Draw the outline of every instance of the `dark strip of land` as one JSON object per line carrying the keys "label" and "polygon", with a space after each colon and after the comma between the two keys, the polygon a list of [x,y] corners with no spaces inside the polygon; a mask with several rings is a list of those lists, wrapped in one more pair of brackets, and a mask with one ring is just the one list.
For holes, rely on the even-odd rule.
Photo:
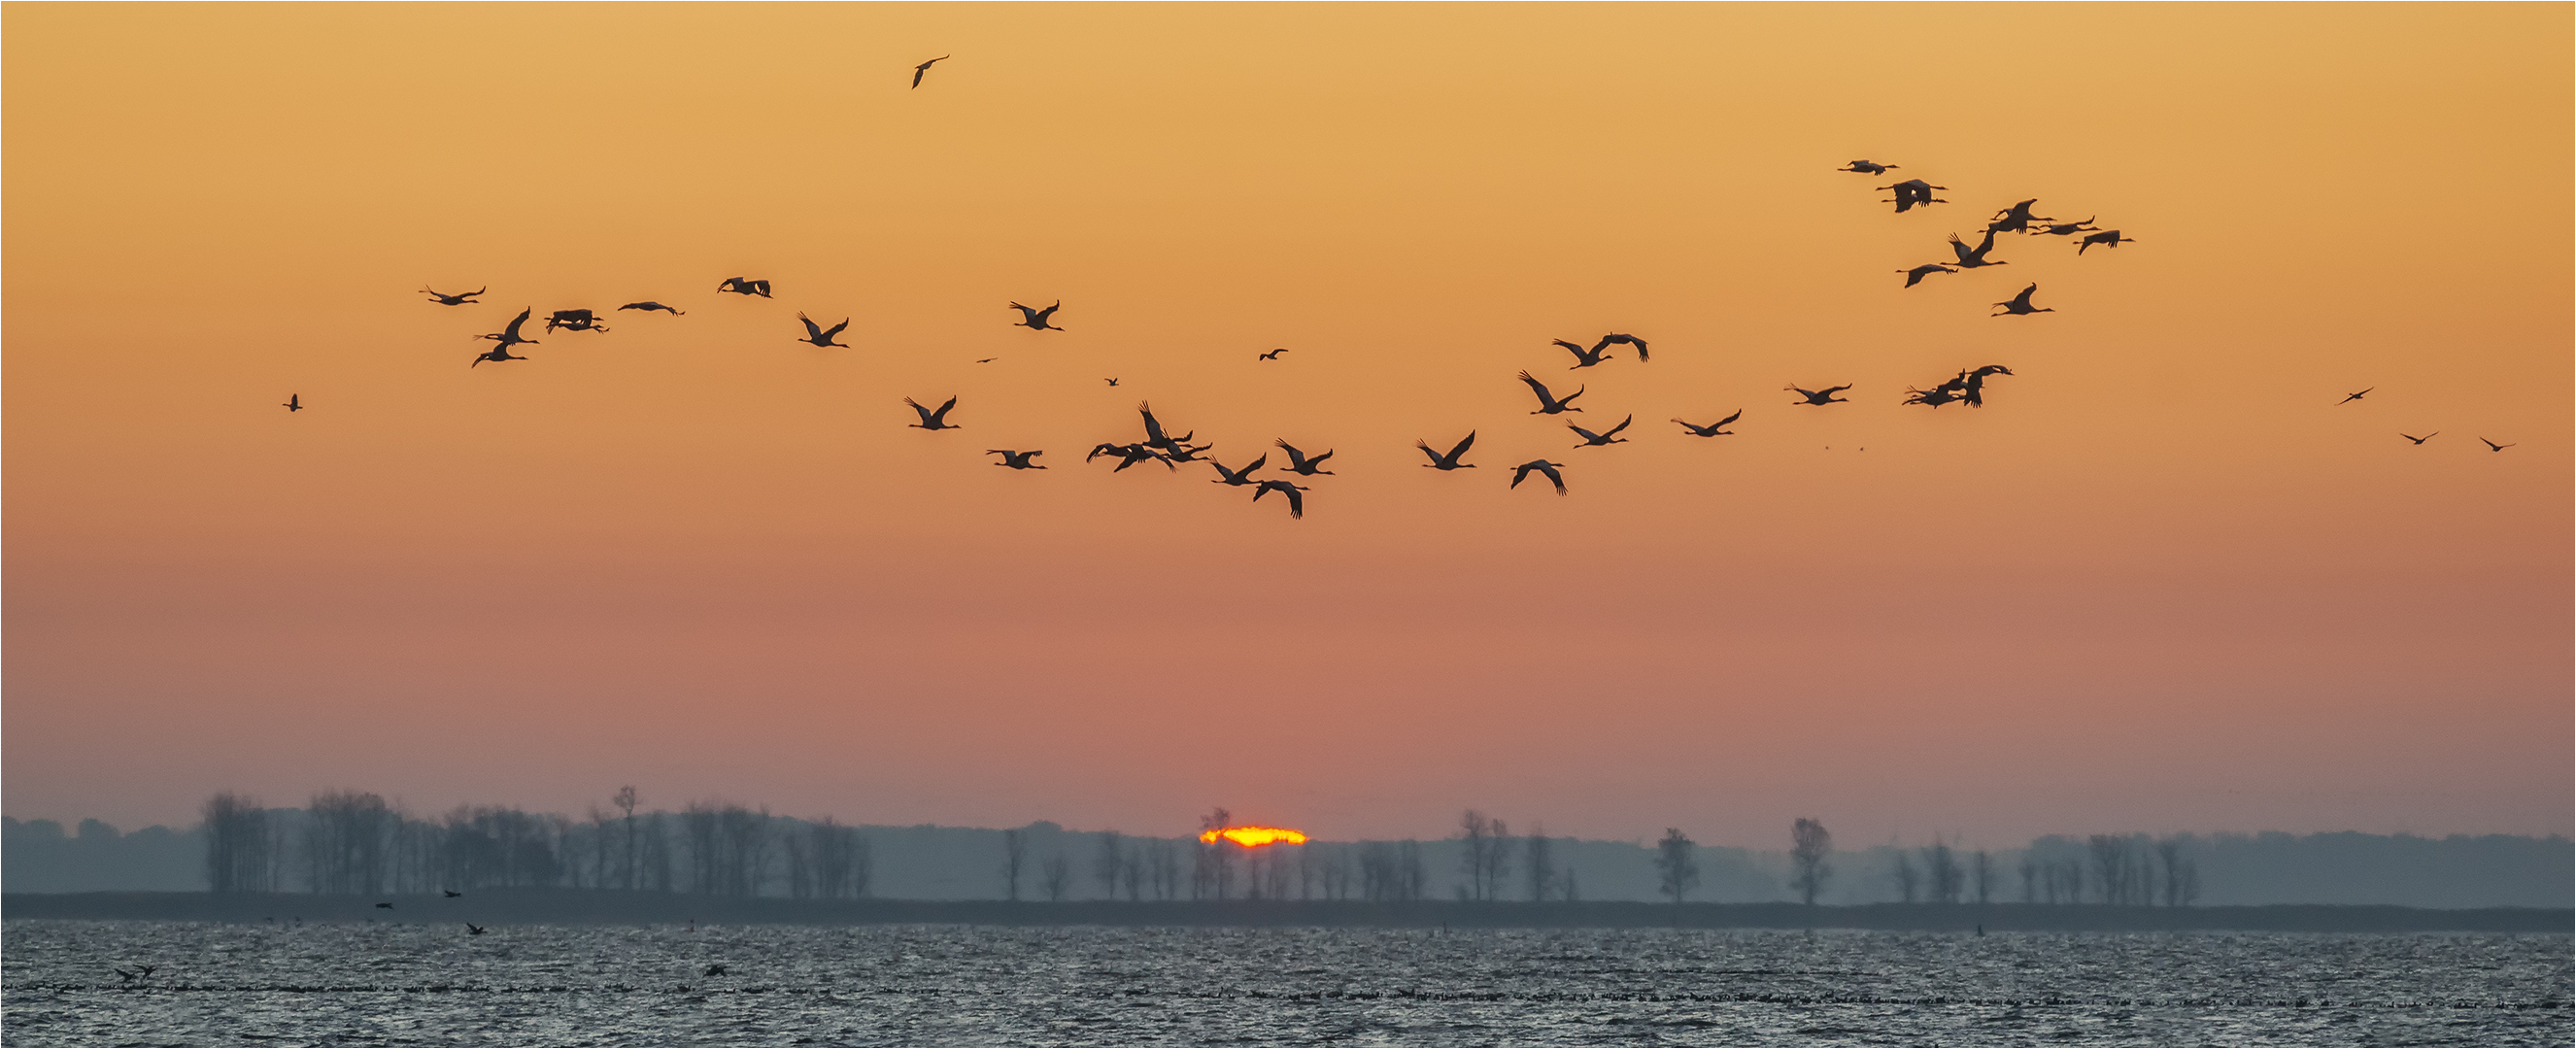
{"label": "dark strip of land", "polygon": [[1586,902],[1515,903],[1318,901],[1044,902],[744,898],[607,890],[485,889],[461,897],[143,892],[0,895],[0,918],[241,922],[308,921],[474,922],[478,924],[914,924],[1335,927],[1856,929],[1955,932],[2233,930],[2237,931],[2570,933],[2576,930],[2576,910],[2561,908],[2428,909],[2391,906],[2288,905],[2196,907],[2000,904],[1882,904],[1812,907],[1793,904]]}

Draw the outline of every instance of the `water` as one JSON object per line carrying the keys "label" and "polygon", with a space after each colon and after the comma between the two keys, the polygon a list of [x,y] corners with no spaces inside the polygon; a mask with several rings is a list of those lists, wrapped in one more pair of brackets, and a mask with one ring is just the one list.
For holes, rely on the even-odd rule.
{"label": "water", "polygon": [[[1423,1044],[2576,1044],[2568,935],[2012,934],[1638,930],[1425,930],[919,926],[505,927],[475,937],[456,924],[261,925],[13,920],[0,926],[0,1040],[8,1044]],[[129,986],[112,969],[152,962],[158,971]]]}

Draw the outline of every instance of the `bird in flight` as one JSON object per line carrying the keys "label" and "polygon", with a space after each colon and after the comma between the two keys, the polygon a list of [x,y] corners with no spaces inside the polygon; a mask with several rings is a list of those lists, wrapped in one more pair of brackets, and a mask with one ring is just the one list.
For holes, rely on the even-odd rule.
{"label": "bird in flight", "polygon": [[487,932],[487,929],[469,922],[465,923],[470,935],[481,935]]}
{"label": "bird in flight", "polygon": [[2038,230],[2030,231],[2044,235],[2065,236],[2080,232],[2091,232],[2098,228],[2093,225],[2095,217],[2088,217],[2088,219],[2070,223],[2051,223]]}
{"label": "bird in flight", "polygon": [[1551,340],[1554,344],[1567,350],[1575,356],[1577,363],[1568,368],[1571,370],[1598,365],[1606,359],[1605,352],[1602,348],[1596,347],[1588,350],[1579,344],[1560,339]]}
{"label": "bird in flight", "polygon": [[1518,378],[1529,386],[1539,399],[1540,408],[1529,414],[1559,414],[1569,411],[1579,412],[1584,409],[1570,406],[1572,401],[1583,394],[1588,387],[1584,387],[1560,400],[1552,396],[1547,386],[1525,370],[1518,373]]}
{"label": "bird in flight", "polygon": [[503,332],[480,335],[476,338],[493,340],[499,343],[493,349],[477,355],[476,359],[468,365],[471,368],[486,360],[492,361],[523,360],[527,358],[510,354],[509,350],[512,346],[522,344],[534,344],[538,340],[530,340],[521,335],[522,328],[532,315],[532,308],[526,309],[509,323]]}
{"label": "bird in flight", "polygon": [[1108,386],[1113,388],[1119,385],[1119,381],[1117,378],[1112,377],[1102,379]]}
{"label": "bird in flight", "polygon": [[1615,436],[1633,422],[1633,415],[1630,415],[1619,424],[1602,433],[1597,434],[1581,427],[1568,424],[1567,428],[1583,438],[1583,442],[1575,447],[1605,446],[1610,443],[1627,443],[1627,439]]}
{"label": "bird in flight", "polygon": [[1086,458],[1086,462],[1101,455],[1117,455],[1121,460],[1112,473],[1120,472],[1140,462],[1147,461],[1162,461],[1169,471],[1176,469],[1165,455],[1142,444],[1123,445],[1104,443],[1094,448]]}
{"label": "bird in flight", "polygon": [[806,330],[808,335],[796,341],[809,343],[819,348],[830,347],[841,347],[845,348],[849,345],[835,341],[835,337],[849,326],[851,320],[847,318],[838,324],[827,330],[822,328],[800,311],[798,318]]}
{"label": "bird in flight", "polygon": [[2344,399],[2338,402],[2338,405],[2363,399],[2367,393],[2371,392],[2376,389],[2373,387],[2347,395]]}
{"label": "bird in flight", "polygon": [[599,319],[591,309],[568,309],[554,311],[548,319],[546,330],[550,332],[561,328],[574,331],[595,331],[605,333],[608,329],[599,323]]}
{"label": "bird in flight", "polygon": [[1424,441],[1418,440],[1416,446],[1432,460],[1426,467],[1446,471],[1462,468],[1474,468],[1475,464],[1460,463],[1459,458],[1473,445],[1476,433],[1472,431],[1445,455],[1436,451]]}
{"label": "bird in flight", "polygon": [[1149,402],[1140,402],[1139,409],[1148,438],[1141,446],[1166,452],[1178,452],[1194,435],[1194,430],[1175,438],[1170,436],[1151,410]]}
{"label": "bird in flight", "polygon": [[1992,265],[2008,264],[2001,261],[1987,261],[1986,256],[1993,247],[1994,231],[1987,230],[1978,248],[1969,249],[1955,232],[1949,236],[1949,243],[1957,257],[1955,265],[1961,268],[1977,268]]}
{"label": "bird in flight", "polygon": [[1880,189],[1895,191],[1895,196],[1889,199],[1896,205],[1896,211],[1901,214],[1915,206],[1948,202],[1930,195],[1936,190],[1946,190],[1946,187],[1934,186],[1921,179],[1909,179]]}
{"label": "bird in flight", "polygon": [[991,363],[997,360],[999,358],[982,358],[984,359],[979,359],[974,362],[979,364],[986,363]]}
{"label": "bird in flight", "polygon": [[2092,246],[2099,245],[2108,248],[2114,248],[2123,243],[2135,243],[2135,238],[2124,238],[2120,230],[2107,230],[2088,234],[2079,244],[2079,256]]}
{"label": "bird in flight", "polygon": [[1958,384],[1962,392],[1962,399],[1972,408],[1982,408],[1982,388],[1986,379],[1993,375],[2013,376],[2013,372],[2005,366],[1991,365],[1979,367],[1952,381]]}
{"label": "bird in flight", "polygon": [[705,970],[703,975],[708,977],[728,975],[728,969],[725,964],[719,963],[709,965]]}
{"label": "bird in flight", "polygon": [[1261,360],[1278,360],[1280,354],[1288,352],[1288,348],[1277,348],[1273,350],[1261,353],[1257,356]]}
{"label": "bird in flight", "polygon": [[949,55],[945,55],[918,64],[914,68],[911,87],[917,89],[920,85],[926,73],[937,63],[953,56]]}
{"label": "bird in flight", "polygon": [[1671,419],[1695,436],[1708,437],[1726,435],[1732,435],[1732,431],[1722,429],[1740,419],[1743,413],[1740,409],[1734,413],[1712,424],[1705,426],[1696,425],[1679,418]]}
{"label": "bird in flight", "polygon": [[1023,314],[1024,320],[1013,325],[1029,327],[1035,330],[1066,330],[1050,324],[1050,318],[1061,306],[1061,300],[1042,310],[1035,309],[1013,302],[1009,305]]}
{"label": "bird in flight", "polygon": [[1989,232],[2005,232],[2028,233],[2033,222],[2045,224],[2054,220],[2048,217],[2033,216],[2029,211],[2036,201],[2034,197],[1998,211],[1994,219],[1987,228]]}
{"label": "bird in flight", "polygon": [[904,403],[914,409],[923,421],[917,424],[908,424],[907,428],[920,428],[933,431],[960,427],[945,421],[945,416],[957,404],[957,398],[953,396],[935,411],[924,407],[909,397],[904,399]]}
{"label": "bird in flight", "polygon": [[1963,398],[1955,391],[1953,383],[1945,383],[1930,390],[1920,390],[1909,387],[1908,394],[1902,403],[1927,405],[1935,408]]}
{"label": "bird in flight", "polygon": [[1849,403],[1847,399],[1834,397],[1833,394],[1853,388],[1850,383],[1827,388],[1820,391],[1789,386],[1784,389],[1800,394],[1803,400],[1797,403],[1822,406],[1831,403]]}
{"label": "bird in flight", "polygon": [[989,449],[986,454],[998,454],[1004,457],[1003,461],[992,465],[1018,470],[1043,469],[1048,467],[1031,463],[1032,458],[1044,454],[1042,450],[1025,451],[1001,449]]}
{"label": "bird in flight", "polygon": [[1905,270],[1896,271],[1908,275],[1904,287],[1910,288],[1916,285],[1925,277],[1935,273],[1957,273],[1957,269],[1945,264],[1934,263],[1921,265]]}
{"label": "bird in flight", "polygon": [[1515,467],[1515,472],[1509,488],[1515,489],[1533,471],[1543,473],[1553,484],[1557,493],[1562,496],[1568,492],[1559,469],[1563,464],[1540,459],[1528,462]]}
{"label": "bird in flight", "polygon": [[445,898],[458,898],[464,895],[462,892],[451,890],[442,890]]}
{"label": "bird in flight", "polygon": [[303,410],[303,406],[300,405],[300,395],[295,394],[291,394],[289,402],[285,402],[282,406],[291,412],[290,413]]}
{"label": "bird in flight", "polygon": [[2498,444],[2482,437],[2477,438],[2489,447],[2491,451],[2499,452],[2507,448],[2515,446],[2515,444]]}
{"label": "bird in flight", "polygon": [[2030,301],[2037,288],[2037,283],[2033,282],[2012,299],[1991,304],[2003,308],[1990,316],[2000,316],[2009,315],[2016,316],[2027,315],[2039,312],[2054,312],[2053,308],[2034,307]]}
{"label": "bird in flight", "polygon": [[719,292],[730,292],[749,296],[771,298],[771,281],[764,279],[748,279],[738,276],[725,279],[718,287]]}
{"label": "bird in flight", "polygon": [[1208,460],[1219,472],[1222,479],[1210,482],[1234,486],[1264,483],[1248,476],[1254,471],[1266,465],[1266,453],[1239,470],[1229,470],[1221,462],[1212,459]]}
{"label": "bird in flight", "polygon": [[1302,497],[1301,493],[1309,489],[1282,480],[1262,480],[1253,495],[1252,500],[1257,503],[1263,495],[1276,490],[1286,496],[1291,512],[1292,519],[1302,519],[1303,514]]}
{"label": "bird in flight", "polygon": [[451,306],[476,303],[476,297],[484,293],[489,288],[479,288],[472,292],[453,294],[440,293],[425,286],[423,291],[439,304]]}
{"label": "bird in flight", "polygon": [[1324,453],[1310,458],[1283,439],[1276,439],[1275,445],[1285,451],[1290,458],[1290,464],[1282,467],[1282,471],[1287,471],[1307,476],[1313,476],[1318,474],[1333,475],[1332,471],[1320,469],[1321,464],[1332,457],[1336,453],[1332,450],[1328,450]]}
{"label": "bird in flight", "polygon": [[1846,166],[1834,170],[1838,171],[1876,175],[1883,174],[1898,167],[1898,165],[1882,164],[1863,159],[1850,161]]}
{"label": "bird in flight", "polygon": [[2400,436],[2419,446],[2438,434],[2438,430],[2423,437],[2417,437],[2400,433]]}
{"label": "bird in flight", "polygon": [[637,310],[648,312],[657,311],[667,312],[673,315],[682,315],[686,312],[656,301],[647,300],[620,305],[618,311]]}
{"label": "bird in flight", "polygon": [[1646,341],[1631,335],[1613,333],[1604,336],[1592,347],[1592,353],[1603,354],[1610,345],[1628,345],[1636,347],[1640,363],[1649,361],[1649,348]]}

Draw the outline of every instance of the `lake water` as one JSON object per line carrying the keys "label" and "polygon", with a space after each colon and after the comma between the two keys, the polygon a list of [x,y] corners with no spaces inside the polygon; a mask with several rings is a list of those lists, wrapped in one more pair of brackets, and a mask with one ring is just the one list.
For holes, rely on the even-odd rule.
{"label": "lake water", "polygon": [[[1194,1044],[2379,1044],[2576,1045],[2571,938],[2565,935],[2017,934],[1636,930],[1423,930],[904,926],[501,927],[478,937],[457,924],[251,925],[13,920],[0,927],[0,1040],[8,1044]],[[151,975],[128,983],[114,969],[156,964]]]}

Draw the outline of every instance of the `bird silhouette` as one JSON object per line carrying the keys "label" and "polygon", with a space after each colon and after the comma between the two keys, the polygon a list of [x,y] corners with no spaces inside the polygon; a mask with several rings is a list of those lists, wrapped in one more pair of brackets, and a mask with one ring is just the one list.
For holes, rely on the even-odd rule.
{"label": "bird silhouette", "polygon": [[1248,476],[1254,471],[1266,465],[1266,453],[1239,470],[1229,470],[1220,461],[1208,460],[1220,474],[1222,479],[1210,482],[1234,486],[1263,483]]}
{"label": "bird silhouette", "polygon": [[1111,378],[1104,378],[1103,381],[1110,387],[1114,388],[1119,384],[1119,380],[1113,377]]}
{"label": "bird silhouette", "polygon": [[2491,451],[2499,452],[2507,448],[2517,446],[2514,444],[2498,444],[2482,437],[2477,438],[2489,447]]}
{"label": "bird silhouette", "polygon": [[1559,469],[1563,464],[1540,459],[1524,463],[1516,467],[1512,481],[1508,487],[1514,490],[1533,471],[1542,472],[1553,484],[1558,495],[1565,495],[1567,490]]}
{"label": "bird silhouette", "polygon": [[2007,263],[2000,261],[1990,261],[1985,257],[1993,248],[1994,231],[1988,230],[1977,248],[1970,250],[1956,233],[1949,235],[1949,243],[1957,257],[1955,265],[1961,268],[1976,268]]}
{"label": "bird silhouette", "polygon": [[1902,404],[1919,404],[1937,407],[1962,399],[1960,395],[1952,390],[1948,383],[1929,390],[1920,390],[1909,387]]}
{"label": "bird silhouette", "polygon": [[1302,493],[1308,489],[1286,481],[1276,480],[1264,480],[1259,482],[1251,500],[1257,503],[1265,494],[1276,490],[1286,496],[1291,512],[1292,519],[1303,519]]}
{"label": "bird silhouette", "polygon": [[2339,405],[2363,399],[2365,395],[2375,389],[2374,387],[2350,394],[2337,403]]}
{"label": "bird silhouette", "polygon": [[479,288],[475,291],[453,295],[439,292],[425,286],[423,291],[439,304],[451,306],[476,303],[476,297],[484,293],[489,288]]}
{"label": "bird silhouette", "polygon": [[725,279],[718,287],[718,292],[730,292],[749,296],[771,298],[771,281],[764,279],[748,279],[738,276]]}
{"label": "bird silhouette", "polygon": [[373,904],[376,909],[394,909],[394,904],[387,902],[380,902]]}
{"label": "bird silhouette", "polygon": [[1278,348],[1271,351],[1261,353],[1257,356],[1261,360],[1278,360],[1280,354],[1288,352],[1288,348]]}
{"label": "bird silhouette", "polygon": [[2006,366],[1991,365],[1980,367],[1953,381],[1959,385],[1964,402],[1972,408],[1982,408],[1982,389],[1987,378],[1994,375],[2013,376],[2013,372]]}
{"label": "bird silhouette", "polygon": [[1933,203],[1946,203],[1946,200],[1935,198],[1931,195],[1934,190],[1946,190],[1946,187],[1934,186],[1921,179],[1911,179],[1878,189],[1895,191],[1895,196],[1889,199],[1896,205],[1896,211],[1901,214],[1916,206],[1927,206]]}
{"label": "bird silhouette", "polygon": [[118,967],[111,967],[113,972],[117,974],[125,983],[130,984],[136,981],[143,974]]}
{"label": "bird silhouette", "polygon": [[2030,209],[2037,202],[2034,198],[2022,201],[2006,209],[2000,209],[1987,228],[1989,232],[2005,232],[2028,233],[2033,222],[2045,224],[2054,220],[2050,218],[2032,215]]}
{"label": "bird silhouette", "polygon": [[834,338],[849,326],[851,320],[847,318],[838,324],[827,330],[822,328],[800,311],[798,318],[806,330],[807,335],[797,341],[809,343],[819,348],[832,347],[841,347],[846,348],[848,344],[836,342]]}
{"label": "bird silhouette", "polygon": [[504,361],[530,359],[523,356],[510,354],[508,344],[504,344],[478,354],[474,360],[469,363],[469,368],[476,367],[481,363],[487,361],[499,362]]}
{"label": "bird silhouette", "polygon": [[607,332],[608,328],[598,323],[598,318],[592,310],[586,309],[555,310],[547,320],[546,330],[550,332],[561,328],[569,330]]}
{"label": "bird silhouette", "polygon": [[482,935],[488,931],[486,928],[467,922],[465,925],[470,935]]}
{"label": "bird silhouette", "polygon": [[935,411],[924,407],[909,397],[904,398],[904,403],[914,409],[919,415],[922,421],[916,424],[908,424],[907,428],[920,428],[933,431],[960,427],[945,421],[945,416],[956,404],[957,398],[953,396]]}
{"label": "bird silhouette", "polygon": [[977,359],[974,363],[982,364],[985,363],[991,363],[999,359],[997,358],[985,358],[981,359]]}
{"label": "bird silhouette", "polygon": [[522,334],[522,328],[532,315],[532,308],[525,309],[506,326],[504,332],[479,335],[475,338],[497,341],[500,345],[499,348],[505,350],[511,346],[521,344],[531,344],[537,341],[525,338]]}
{"label": "bird silhouette", "polygon": [[1864,159],[1851,161],[1845,166],[1833,170],[1837,171],[1878,175],[1897,168],[1899,165],[1881,164]]}
{"label": "bird silhouette", "polygon": [[933,65],[954,56],[944,55],[915,65],[911,84],[911,88],[916,89],[921,85],[923,78]]}
{"label": "bird silhouette", "polygon": [[1168,452],[1175,451],[1194,436],[1194,431],[1181,435],[1177,438],[1171,437],[1152,411],[1149,402],[1140,402],[1139,409],[1147,436],[1144,446]]}
{"label": "bird silhouette", "polygon": [[300,395],[291,393],[289,402],[285,402],[282,406],[291,412],[290,413],[303,410],[303,406],[300,405]]}
{"label": "bird silhouette", "polygon": [[1199,455],[1210,450],[1213,445],[1191,445],[1183,443],[1163,452],[1167,463],[1202,461],[1213,461],[1200,459]]}
{"label": "bird silhouette", "polygon": [[1418,439],[1416,447],[1422,450],[1432,461],[1425,467],[1446,471],[1462,468],[1474,468],[1475,464],[1460,463],[1459,459],[1472,445],[1477,435],[1472,431],[1445,455],[1436,451],[1424,441]]}
{"label": "bird silhouette", "polygon": [[1570,411],[1580,412],[1584,409],[1570,406],[1572,401],[1583,394],[1588,387],[1579,388],[1575,393],[1560,399],[1553,397],[1548,387],[1525,370],[1518,373],[1517,377],[1529,386],[1539,399],[1540,408],[1529,414],[1559,414]]}
{"label": "bird silhouette", "polygon": [[1003,461],[992,465],[1018,470],[1039,469],[1048,469],[1044,466],[1034,464],[1029,460],[1043,454],[1043,450],[1024,451],[1003,449],[989,449],[986,454],[998,454],[1004,457]]}
{"label": "bird silhouette", "polygon": [[1167,466],[1167,470],[1176,469],[1164,454],[1141,444],[1122,445],[1111,443],[1104,443],[1095,447],[1086,458],[1086,462],[1103,455],[1115,455],[1121,460],[1112,472],[1122,472],[1129,467],[1145,461],[1159,461]]}
{"label": "bird silhouette", "polygon": [[2423,437],[2416,437],[2400,433],[2400,436],[2419,446],[2438,434],[2438,430]]}
{"label": "bird silhouette", "polygon": [[638,310],[647,312],[658,311],[668,312],[674,315],[684,315],[685,311],[655,301],[648,300],[624,304],[618,307],[618,311],[633,310]]}
{"label": "bird silhouette", "polygon": [[2092,246],[2100,245],[2109,248],[2115,248],[2123,243],[2136,243],[2135,238],[2124,238],[2120,230],[2107,230],[2088,234],[2079,244],[2079,256]]}
{"label": "bird silhouette", "polygon": [[1274,443],[1290,457],[1290,463],[1280,469],[1306,476],[1325,475],[1332,475],[1333,471],[1319,469],[1321,464],[1332,457],[1336,453],[1332,450],[1328,450],[1324,453],[1310,458],[1283,439],[1277,439]]}
{"label": "bird silhouette", "polygon": [[1605,446],[1610,443],[1627,443],[1627,439],[1615,436],[1633,422],[1633,413],[1620,423],[1606,431],[1598,434],[1581,427],[1569,424],[1567,428],[1585,440],[1575,448],[1597,446]]}
{"label": "bird silhouette", "polygon": [[1614,333],[1603,336],[1592,348],[1592,353],[1601,354],[1609,347],[1615,345],[1625,345],[1634,346],[1638,353],[1638,358],[1641,363],[1649,361],[1649,348],[1646,341],[1631,335]]}
{"label": "bird silhouette", "polygon": [[1671,419],[1695,436],[1708,437],[1726,435],[1732,435],[1732,431],[1722,429],[1740,419],[1743,413],[1741,408],[1734,413],[1712,424],[1705,426],[1696,425],[1679,418]]}
{"label": "bird silhouette", "polygon": [[464,895],[462,892],[451,890],[442,890],[445,898],[458,898]]}
{"label": "bird silhouette", "polygon": [[2053,308],[2034,307],[2030,301],[2038,286],[2034,281],[2012,299],[1991,304],[2002,308],[1989,316],[2019,316],[2032,314],[2038,312],[2054,312]]}
{"label": "bird silhouette", "polygon": [[1803,400],[1795,403],[1820,406],[1832,403],[1849,403],[1847,399],[1834,397],[1833,394],[1853,388],[1850,383],[1827,388],[1820,391],[1789,386],[1784,389],[1800,394]]}
{"label": "bird silhouette", "polygon": [[1916,285],[1925,277],[1934,273],[1957,273],[1957,269],[1945,264],[1934,263],[1920,265],[1909,269],[1896,271],[1908,275],[1904,287],[1910,288]]}
{"label": "bird silhouette", "polygon": [[707,966],[702,976],[710,977],[728,975],[728,969],[726,965],[720,963]]}
{"label": "bird silhouette", "polygon": [[1605,352],[1599,348],[1588,349],[1579,344],[1560,339],[1551,340],[1554,344],[1567,350],[1575,356],[1577,363],[1571,366],[1570,370],[1598,365],[1606,359]]}
{"label": "bird silhouette", "polygon": [[1051,324],[1050,317],[1062,306],[1059,299],[1056,303],[1042,310],[1033,309],[1015,302],[1010,303],[1010,307],[1023,313],[1024,320],[1013,325],[1028,327],[1034,330],[1066,330]]}
{"label": "bird silhouette", "polygon": [[2052,223],[2032,232],[2044,235],[2065,236],[2081,232],[2091,232],[2098,228],[2093,225],[2095,217],[2088,217],[2088,219],[2069,223]]}

